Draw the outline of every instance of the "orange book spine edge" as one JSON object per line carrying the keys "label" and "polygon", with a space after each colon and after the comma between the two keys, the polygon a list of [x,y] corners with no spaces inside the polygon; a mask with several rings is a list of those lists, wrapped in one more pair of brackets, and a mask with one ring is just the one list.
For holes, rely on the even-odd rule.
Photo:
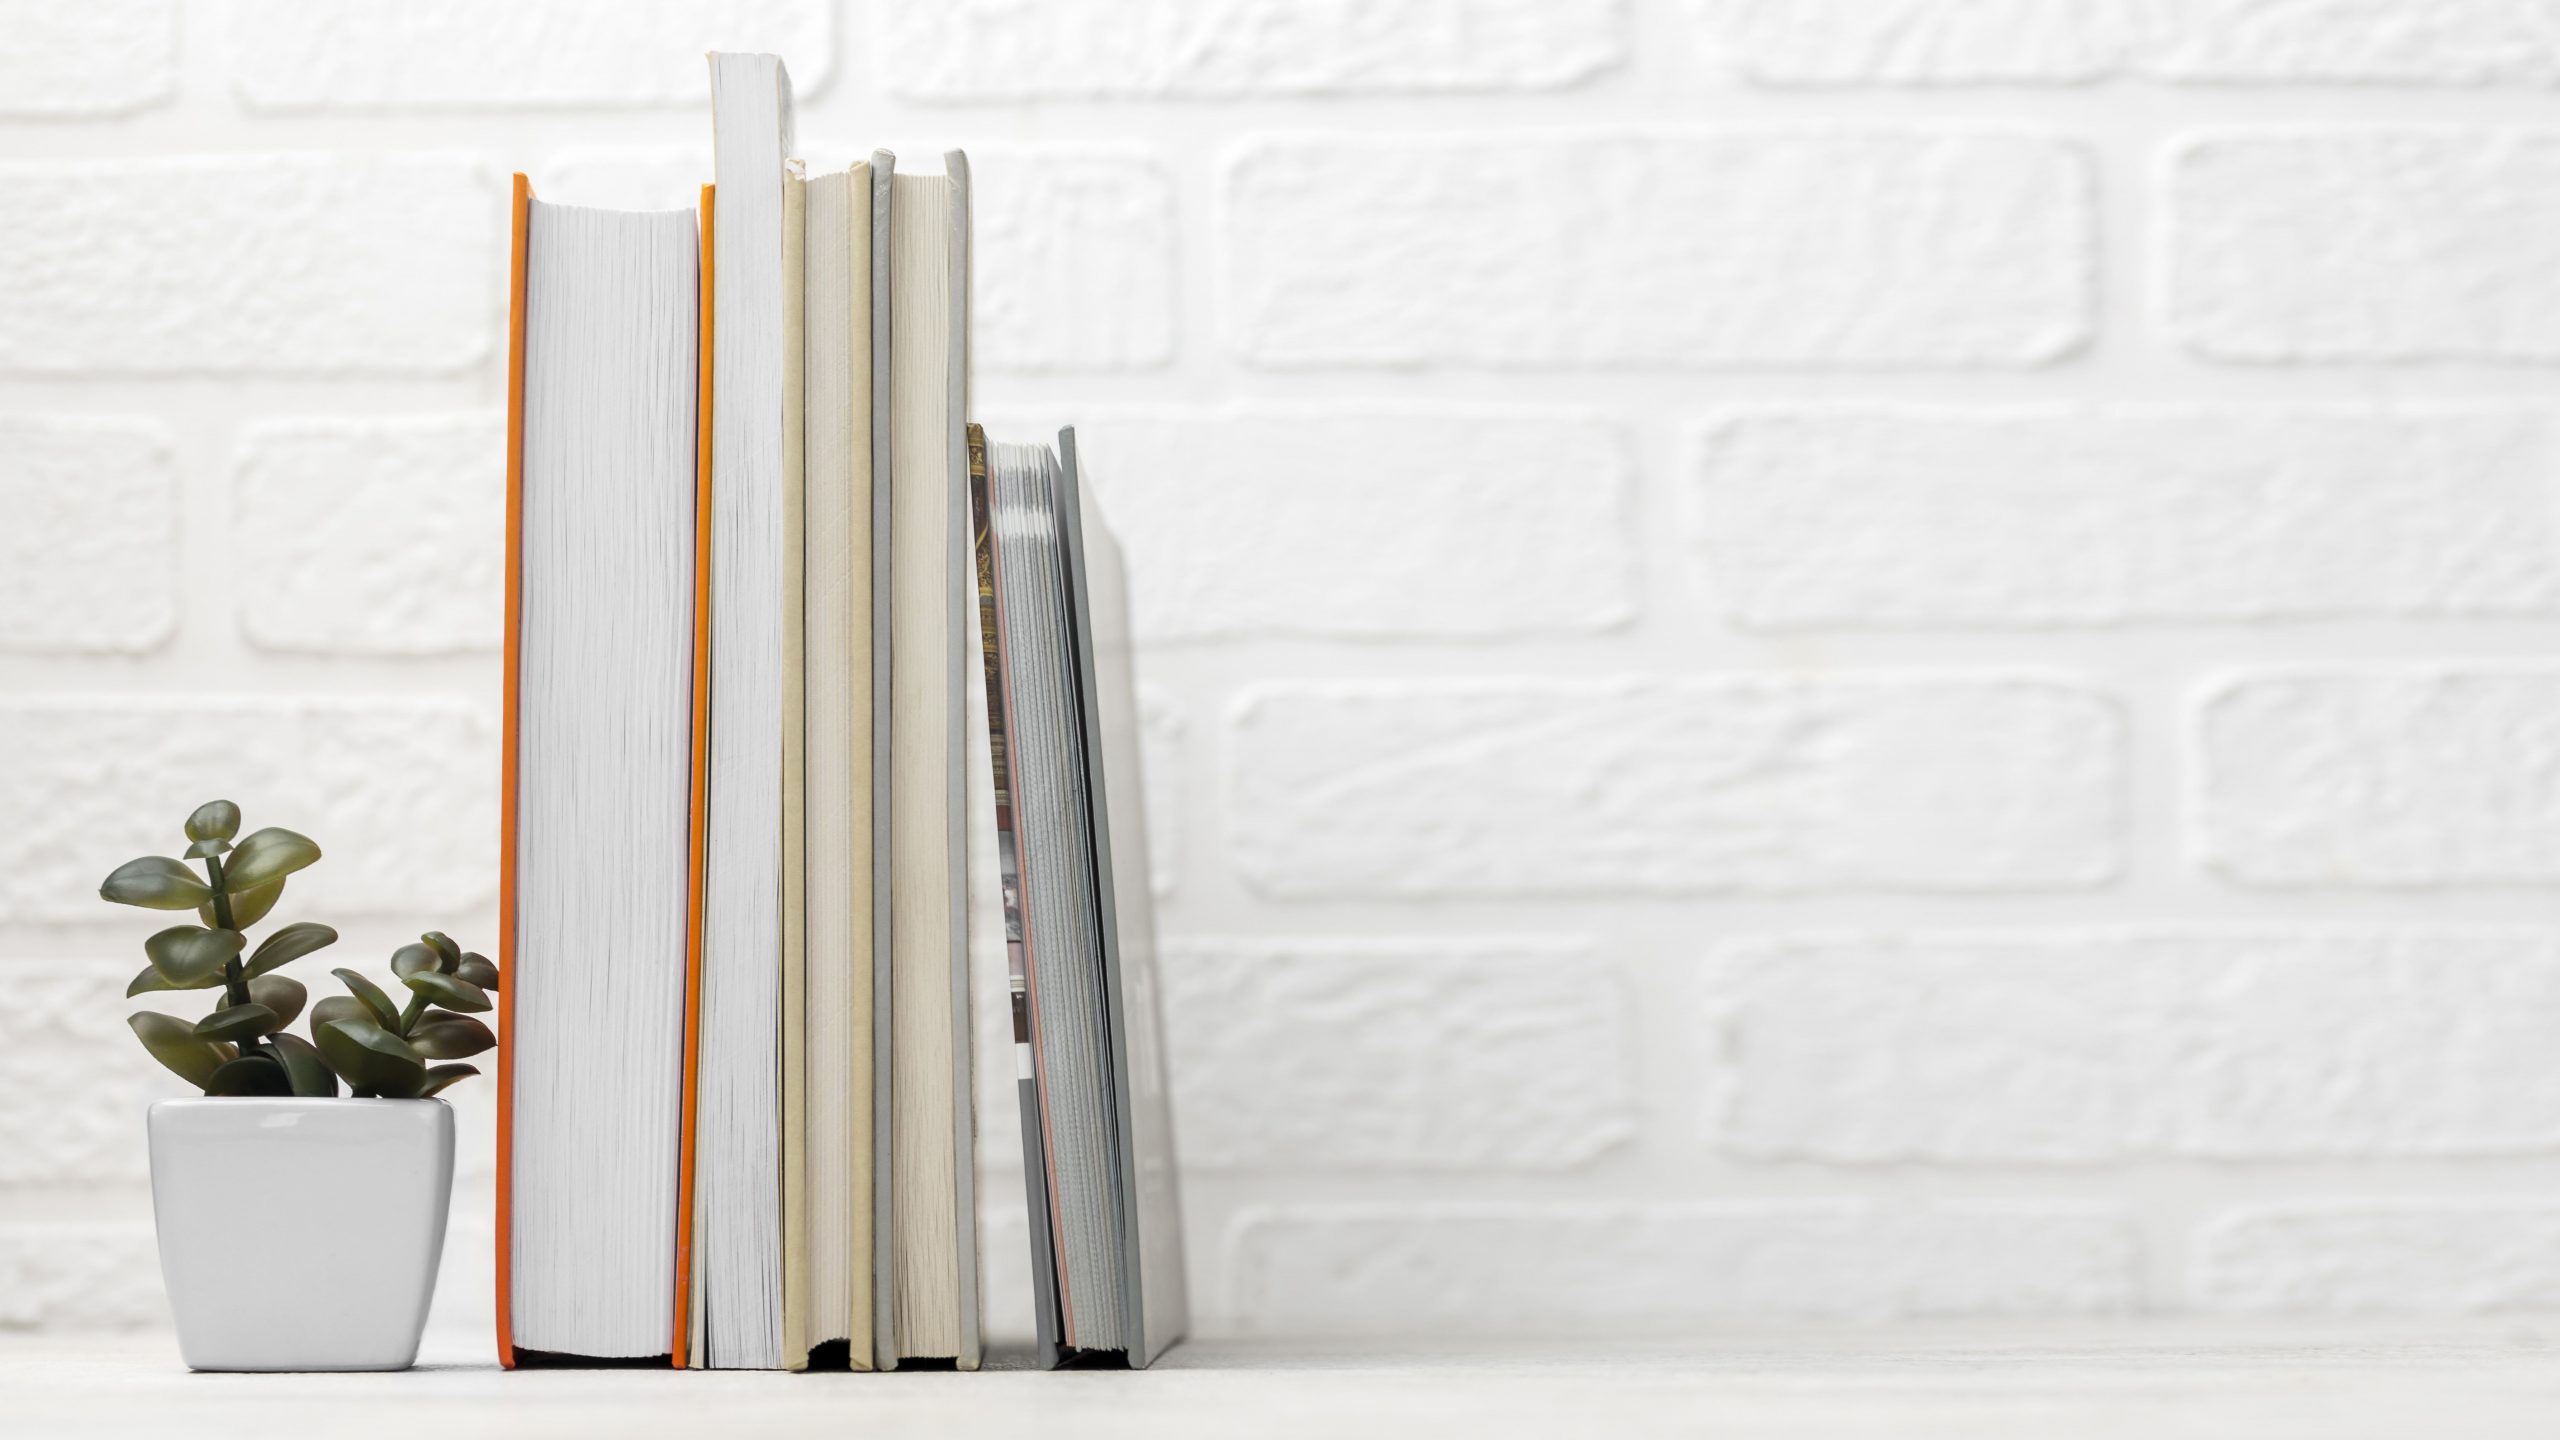
{"label": "orange book spine edge", "polygon": [[689,1345],[689,1317],[699,1063],[708,764],[710,664],[710,596],[712,541],[712,481],[714,186],[701,188],[695,590],[688,872],[688,948],[685,1045],[679,1154],[672,1358],[674,1368],[686,1368]]}
{"label": "orange book spine edge", "polygon": [[503,720],[498,947],[504,984],[498,987],[496,1010],[498,1041],[494,1272],[496,1343],[500,1364],[514,1369],[517,1355],[512,1340],[511,1234],[513,1050],[509,1035],[518,959],[514,948],[519,736],[522,485],[529,207],[532,199],[528,177],[517,172],[512,180],[505,525],[505,577],[502,704]]}

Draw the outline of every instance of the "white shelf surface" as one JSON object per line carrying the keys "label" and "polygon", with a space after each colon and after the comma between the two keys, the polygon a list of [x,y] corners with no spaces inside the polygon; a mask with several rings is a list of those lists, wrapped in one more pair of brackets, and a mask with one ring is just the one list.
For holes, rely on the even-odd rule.
{"label": "white shelf surface", "polygon": [[365,1375],[196,1375],[183,1370],[167,1334],[0,1336],[0,1431],[15,1436],[351,1437],[595,1436],[738,1440],[761,1435],[1058,1437],[1497,1436],[1932,1437],[2228,1436],[2275,1440],[2291,1437],[2560,1435],[2560,1319],[2372,1325],[2147,1321],[1845,1330],[1750,1330],[1609,1344],[1219,1341],[1183,1346],[1150,1372],[821,1375],[599,1371],[499,1372],[480,1348],[431,1349],[415,1371]]}

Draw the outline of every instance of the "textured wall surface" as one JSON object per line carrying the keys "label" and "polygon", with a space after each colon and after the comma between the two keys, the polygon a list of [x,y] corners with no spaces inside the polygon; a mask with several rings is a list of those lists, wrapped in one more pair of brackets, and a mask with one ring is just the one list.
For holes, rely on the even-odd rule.
{"label": "textured wall surface", "polygon": [[[1003,433],[1075,419],[1132,561],[1195,1294],[1204,1328],[1263,1333],[2122,1312],[2560,1308],[2560,207],[2560,5],[2539,0],[934,0],[0,1],[0,978],[0,1326],[148,1323],[160,1314],[139,1106],[170,1091],[117,1020],[148,918],[95,903],[97,879],[219,793],[330,848],[278,914],[336,922],[364,967],[428,924],[493,948],[505,174],[566,202],[686,206],[709,165],[702,49],[777,49],[791,64],[813,162],[968,145],[979,175],[979,413]],[[490,1106],[485,1084],[463,1101],[466,1158],[439,1325],[486,1324]],[[1018,1329],[1027,1260],[1003,1085],[983,1145],[992,1313]]]}

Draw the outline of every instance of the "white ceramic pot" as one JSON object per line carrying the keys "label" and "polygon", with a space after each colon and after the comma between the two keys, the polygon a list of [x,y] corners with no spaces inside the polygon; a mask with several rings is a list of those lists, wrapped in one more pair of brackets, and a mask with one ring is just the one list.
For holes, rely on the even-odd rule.
{"label": "white ceramic pot", "polygon": [[153,1190],[161,1264],[185,1362],[196,1371],[397,1371],[413,1363],[431,1300],[446,1226],[454,1153],[454,1115],[442,1100],[199,1098],[156,1102],[148,1112]]}

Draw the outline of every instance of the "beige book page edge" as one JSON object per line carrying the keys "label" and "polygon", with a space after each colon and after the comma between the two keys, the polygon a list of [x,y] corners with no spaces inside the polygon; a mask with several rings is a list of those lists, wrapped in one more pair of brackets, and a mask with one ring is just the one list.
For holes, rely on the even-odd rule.
{"label": "beige book page edge", "polygon": [[783,1363],[787,1370],[805,1369],[808,1349],[807,1117],[804,1030],[805,1019],[804,806],[802,797],[804,686],[804,399],[805,180],[794,161],[783,191],[783,483],[783,697],[781,885],[783,956],[780,1063],[782,1103],[782,1310]]}
{"label": "beige book page edge", "polygon": [[[860,1048],[852,1069],[853,1092],[848,1108],[852,1126],[848,1158],[852,1257],[846,1324],[850,1367],[870,1370],[873,1350],[873,1067],[870,1052],[873,1041],[874,896],[869,880],[874,872],[872,812],[879,778],[872,773],[872,590],[867,573],[851,589],[851,633],[856,651],[849,659],[853,752],[858,778],[851,799],[852,872],[857,877],[851,931],[854,945],[851,1032]],[[849,500],[849,552],[867,559],[873,552],[871,396],[871,168],[866,162],[850,166],[848,218],[850,331],[854,339],[849,359],[850,457],[854,491]]]}

